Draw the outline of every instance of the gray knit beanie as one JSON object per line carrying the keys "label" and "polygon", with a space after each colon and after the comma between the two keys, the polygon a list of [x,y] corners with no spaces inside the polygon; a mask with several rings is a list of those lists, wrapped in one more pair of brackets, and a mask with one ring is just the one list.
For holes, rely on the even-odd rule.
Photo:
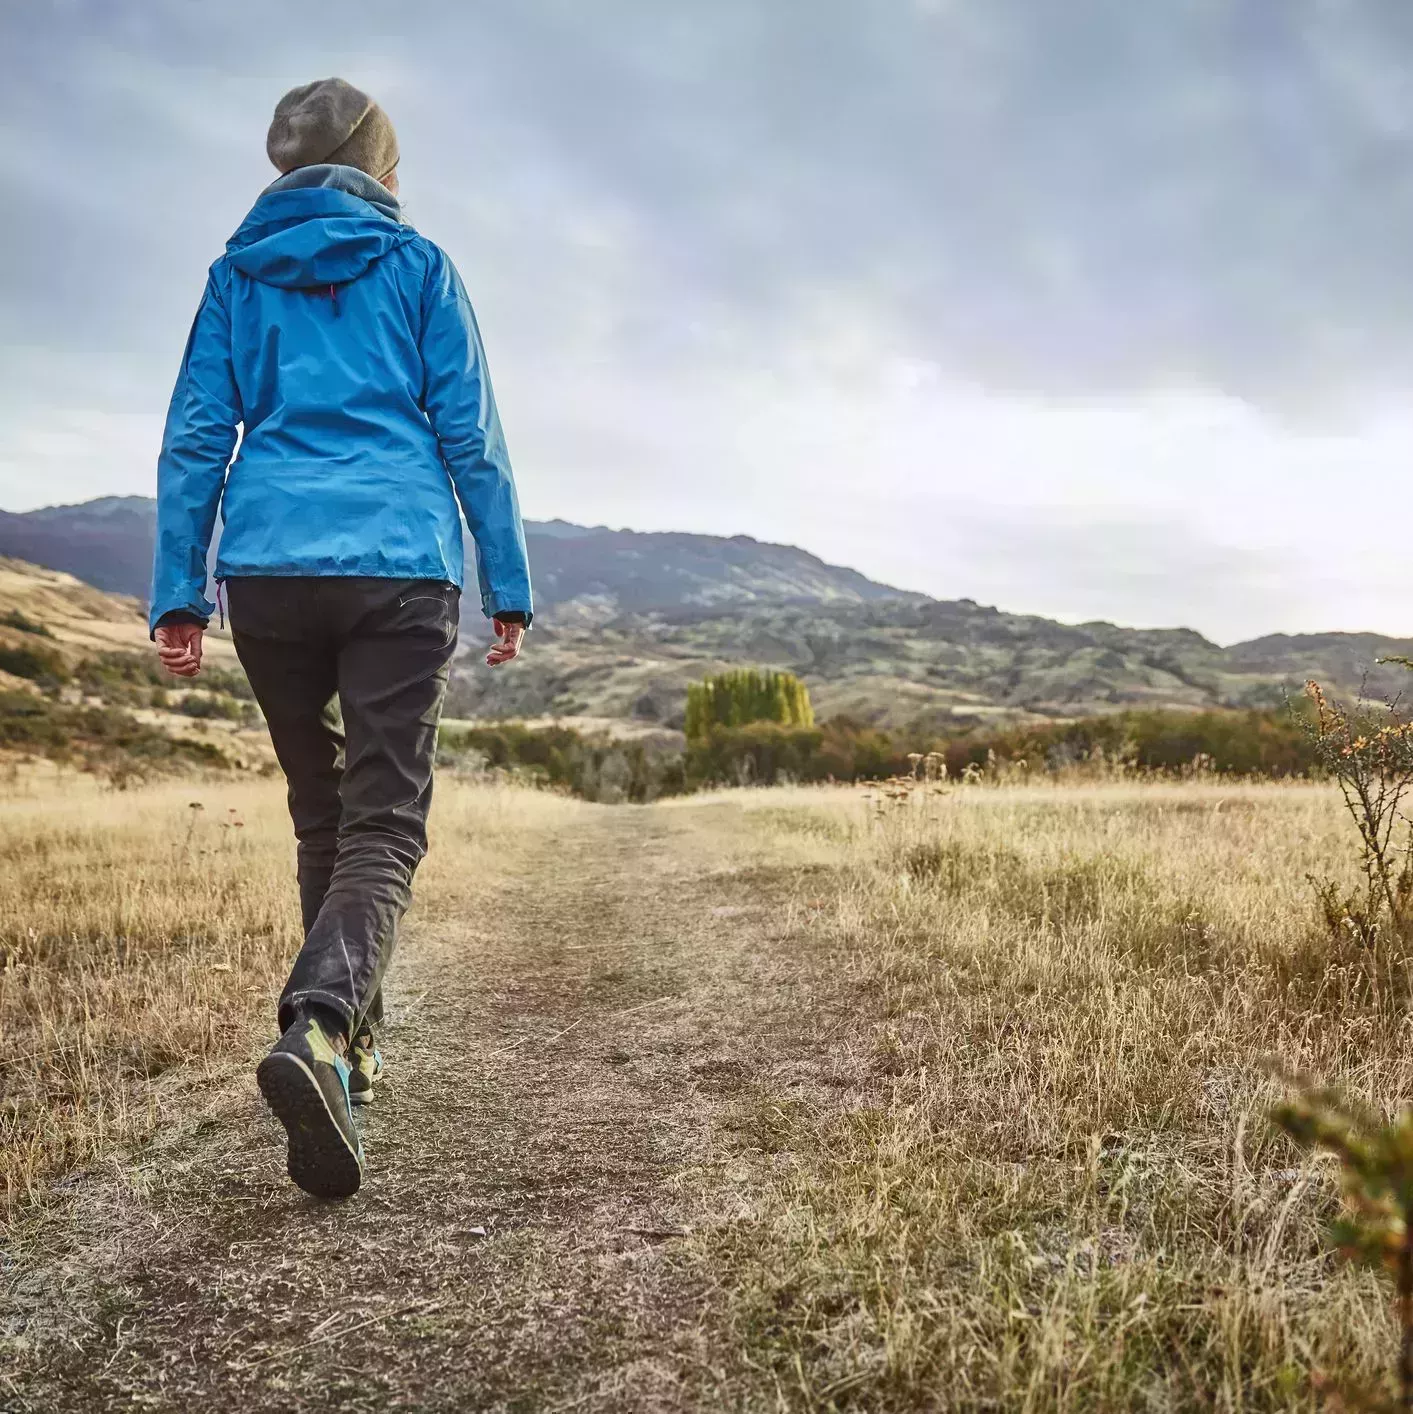
{"label": "gray knit beanie", "polygon": [[387,177],[398,164],[399,154],[395,132],[387,115],[368,95],[341,78],[326,78],[293,89],[280,98],[267,137],[267,155],[281,173],[316,164],[331,163],[356,167],[379,181]]}

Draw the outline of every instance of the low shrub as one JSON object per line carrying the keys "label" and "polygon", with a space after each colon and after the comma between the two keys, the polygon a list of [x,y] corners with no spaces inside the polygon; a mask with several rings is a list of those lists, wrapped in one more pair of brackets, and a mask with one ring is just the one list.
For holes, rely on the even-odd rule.
{"label": "low shrub", "polygon": [[70,676],[69,670],[62,657],[53,650],[41,645],[32,646],[28,645],[6,646],[0,644],[0,671],[31,681],[59,684],[67,682]]}
{"label": "low shrub", "polygon": [[1290,710],[1267,710],[1186,712],[1154,709],[1083,718],[1073,721],[1020,726],[951,739],[928,748],[944,752],[950,776],[960,774],[969,766],[984,767],[991,761],[1026,762],[1034,769],[1052,770],[1096,761],[1121,762],[1141,770],[1171,774],[1189,771],[1196,765],[1214,773],[1244,776],[1281,777],[1309,775],[1318,764],[1309,732],[1300,714]]}
{"label": "low shrub", "polygon": [[684,754],[662,740],[616,741],[604,735],[586,735],[566,726],[531,728],[513,722],[443,729],[440,756],[449,764],[519,772],[590,799],[643,801],[702,787],[876,781],[915,773],[922,758],[944,763],[951,779],[1016,771],[1089,773],[1116,770],[1158,775],[1205,773],[1250,777],[1282,777],[1318,774],[1320,767],[1305,725],[1295,713],[1267,711],[1202,712],[1151,711],[987,731],[974,729],[949,737],[923,731],[888,731],[842,716],[808,727],[760,721],[736,727],[712,726],[688,741]]}
{"label": "low shrub", "polygon": [[172,705],[172,710],[189,718],[205,720],[225,720],[250,725],[258,724],[259,714],[253,703],[240,701],[227,695],[207,692],[191,692]]}
{"label": "low shrub", "polygon": [[822,728],[790,726],[769,722],[757,722],[739,727],[711,726],[698,738],[689,742],[686,755],[686,778],[691,784],[770,785],[785,780],[821,779],[821,755],[825,734]]}
{"label": "low shrub", "polygon": [[143,724],[122,709],[71,706],[25,692],[0,693],[0,746],[43,756],[123,781],[149,774],[192,768],[224,769],[232,764],[221,750],[211,743],[173,737]]}
{"label": "low shrub", "polygon": [[663,796],[681,793],[685,786],[681,753],[657,740],[615,740],[605,735],[587,735],[565,727],[531,728],[512,722],[473,727],[444,727],[439,735],[438,761],[454,769],[510,771],[592,801],[646,803]]}
{"label": "low shrub", "polygon": [[1145,773],[1179,775],[1197,771],[1238,776],[1267,777],[1306,776],[1320,769],[1310,736],[1297,713],[1270,711],[1212,711],[1197,713],[1152,710],[991,730],[973,729],[950,736],[919,730],[886,731],[843,716],[809,729],[758,722],[740,727],[713,727],[687,746],[686,779],[693,785],[777,784],[781,782],[868,781],[912,773],[921,756],[944,760],[949,778],[1022,766],[1036,772],[1123,768]]}
{"label": "low shrub", "polygon": [[[176,682],[161,666],[154,654],[106,652],[86,657],[77,664],[72,677],[86,695],[99,697],[105,702],[125,706],[151,706],[153,691],[171,689]],[[252,703],[254,695],[242,670],[205,665],[198,680],[201,689],[207,692]]]}
{"label": "low shrub", "polygon": [[51,639],[55,638],[52,631],[44,624],[30,618],[20,610],[12,609],[0,614],[0,626],[36,636]]}

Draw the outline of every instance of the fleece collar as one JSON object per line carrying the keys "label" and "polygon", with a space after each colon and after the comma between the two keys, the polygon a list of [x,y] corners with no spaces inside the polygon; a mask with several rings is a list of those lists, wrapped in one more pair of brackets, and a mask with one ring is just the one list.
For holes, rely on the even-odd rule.
{"label": "fleece collar", "polygon": [[341,191],[361,199],[376,207],[382,214],[399,223],[402,219],[400,203],[390,191],[375,179],[357,168],[335,164],[317,164],[296,169],[280,177],[266,188],[261,197],[277,192],[320,188]]}

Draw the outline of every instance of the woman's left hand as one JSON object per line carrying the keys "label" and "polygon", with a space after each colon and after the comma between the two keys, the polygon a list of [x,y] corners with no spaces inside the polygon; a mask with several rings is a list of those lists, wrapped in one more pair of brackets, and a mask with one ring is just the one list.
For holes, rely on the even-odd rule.
{"label": "woman's left hand", "polygon": [[519,656],[526,626],[521,623],[503,621],[495,617],[493,624],[497,641],[488,653],[485,660],[488,666],[495,667],[512,660]]}

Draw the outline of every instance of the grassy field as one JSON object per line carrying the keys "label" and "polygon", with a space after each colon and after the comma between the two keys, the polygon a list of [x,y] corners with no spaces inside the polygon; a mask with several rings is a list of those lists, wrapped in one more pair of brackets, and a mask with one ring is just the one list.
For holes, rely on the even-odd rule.
{"label": "grassy field", "polygon": [[846,802],[745,798],[741,806],[768,831],[817,832],[844,856],[837,889],[808,904],[810,932],[832,941],[845,969],[839,980],[874,1025],[850,1028],[880,1083],[875,1103],[830,1116],[776,1105],[756,1121],[774,1128],[782,1163],[729,1253],[739,1339],[792,1383],[806,1407],[1085,1409],[1311,1408],[1311,1370],[1342,1380],[1387,1370],[1394,1339],[1385,1297],[1371,1276],[1334,1267],[1319,1233],[1333,1206],[1333,1176],[1303,1163],[1266,1122],[1280,1090],[1268,1063],[1310,1072],[1392,1108],[1410,1101],[1407,965],[1371,962],[1317,925],[1307,874],[1340,874],[1349,851],[1346,824],[1330,792],[1313,786],[1041,788],[979,789],[886,806],[879,819]]}
{"label": "grassy field", "polygon": [[[159,1121],[160,1077],[185,1065],[215,1074],[242,1050],[252,1025],[268,1018],[300,939],[292,844],[282,788],[269,781],[159,785],[117,792],[76,774],[37,772],[13,779],[0,809],[0,1216],[37,1196],[41,1183],[150,1135]],[[444,851],[423,872],[424,897],[433,906],[455,906],[462,881],[456,867],[476,869],[487,836],[511,836],[572,806],[549,795],[487,787],[446,793],[437,814]]]}
{"label": "grassy field", "polygon": [[[1271,1133],[1266,1116],[1281,1091],[1269,1065],[1310,1072],[1390,1109],[1410,1102],[1409,969],[1400,957],[1373,959],[1327,933],[1307,876],[1347,875],[1354,863],[1335,794],[1315,785],[1042,785],[920,791],[902,799],[842,790],[735,791],[615,812],[542,794],[459,785],[443,790],[420,909],[438,927],[458,917],[519,841],[632,817],[664,850],[703,820],[734,850],[741,908],[775,909],[761,937],[763,976],[808,978],[809,1082],[759,1037],[761,1060],[712,1112],[701,1163],[681,1163],[673,1181],[693,1219],[674,1259],[693,1274],[713,1343],[713,1394],[650,1407],[902,1410],[1315,1410],[1311,1372],[1369,1378],[1387,1368],[1394,1333],[1385,1293],[1372,1276],[1336,1266],[1319,1232],[1335,1205],[1334,1175]],[[254,785],[107,793],[79,784],[0,804],[0,1012],[4,1058],[0,1165],[13,1217],[46,1202],[51,1179],[140,1142],[159,1122],[164,1072],[217,1072],[247,1050],[296,940],[290,857],[278,789]],[[647,868],[640,889],[676,888]]]}

